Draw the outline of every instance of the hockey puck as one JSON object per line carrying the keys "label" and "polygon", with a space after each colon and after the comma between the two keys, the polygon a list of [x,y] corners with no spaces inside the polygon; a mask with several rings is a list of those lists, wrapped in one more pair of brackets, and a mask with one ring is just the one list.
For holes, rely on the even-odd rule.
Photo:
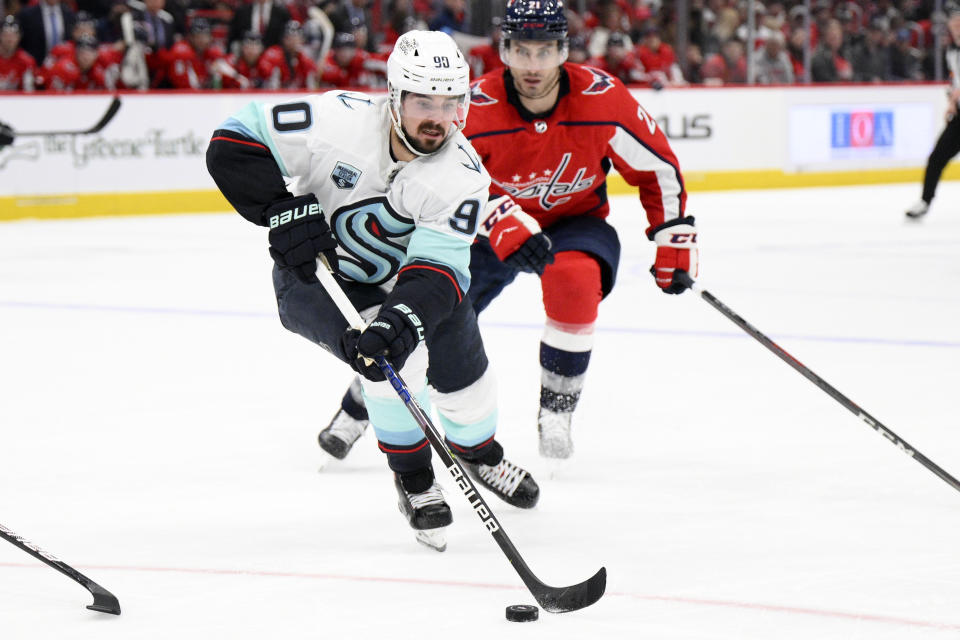
{"label": "hockey puck", "polygon": [[521,622],[536,621],[539,616],[539,608],[533,605],[521,605],[511,605],[506,608],[506,620],[514,622]]}

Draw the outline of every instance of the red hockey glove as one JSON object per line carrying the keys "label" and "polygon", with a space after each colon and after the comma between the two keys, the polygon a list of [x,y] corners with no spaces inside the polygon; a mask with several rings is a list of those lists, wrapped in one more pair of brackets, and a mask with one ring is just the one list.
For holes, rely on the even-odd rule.
{"label": "red hockey glove", "polygon": [[698,262],[697,234],[692,216],[671,221],[660,226],[652,236],[657,245],[655,263],[651,269],[657,284],[667,294],[680,294],[688,288],[688,284],[677,279],[677,272],[685,272],[694,279],[698,274]]}
{"label": "red hockey glove", "polygon": [[487,203],[485,220],[481,226],[480,234],[489,236],[491,246],[500,260],[509,265],[522,271],[542,274],[546,265],[554,262],[551,239],[543,233],[538,223],[508,196],[502,196],[492,200]]}

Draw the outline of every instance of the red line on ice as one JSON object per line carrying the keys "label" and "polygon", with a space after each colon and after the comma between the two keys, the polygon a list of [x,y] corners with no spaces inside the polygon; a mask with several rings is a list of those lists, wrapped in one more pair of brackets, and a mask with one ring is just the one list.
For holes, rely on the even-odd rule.
{"label": "red line on ice", "polygon": [[[525,590],[523,586],[491,583],[373,576],[357,576],[340,574],[234,569],[157,567],[106,565],[85,565],[79,568],[86,570],[108,570],[159,573],[173,573],[211,575],[295,578],[362,582],[395,583],[508,590]],[[607,592],[606,596],[623,597],[647,601],[656,601],[695,606],[704,606],[754,610],[779,613],[802,615],[947,630],[960,630],[960,624],[929,621],[874,614],[849,612],[748,602],[674,596],[645,595],[627,592]],[[24,563],[0,562],[0,567],[41,569],[43,565]]]}

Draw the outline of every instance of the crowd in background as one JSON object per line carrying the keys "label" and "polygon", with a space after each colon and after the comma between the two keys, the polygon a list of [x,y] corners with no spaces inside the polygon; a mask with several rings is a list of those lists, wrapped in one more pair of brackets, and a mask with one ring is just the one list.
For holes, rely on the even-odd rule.
{"label": "crowd in background", "polygon": [[[0,91],[68,91],[130,89],[253,89],[382,88],[386,86],[385,60],[398,36],[411,29],[435,29],[451,33],[469,56],[475,76],[500,66],[498,17],[505,3],[482,0],[484,12],[466,0],[4,0],[0,18]],[[629,84],[659,88],[695,84],[733,84],[751,81],[762,84],[787,84],[805,81],[807,68],[812,82],[872,82],[934,79],[936,66],[935,32],[939,25],[931,0],[813,0],[810,17],[803,1],[754,2],[753,39],[749,38],[747,0],[687,0],[688,14],[678,23],[675,2],[668,0],[573,0],[568,3],[570,60],[603,69]],[[679,23],[688,28],[681,57],[673,49]],[[483,14],[483,25],[472,18]]]}

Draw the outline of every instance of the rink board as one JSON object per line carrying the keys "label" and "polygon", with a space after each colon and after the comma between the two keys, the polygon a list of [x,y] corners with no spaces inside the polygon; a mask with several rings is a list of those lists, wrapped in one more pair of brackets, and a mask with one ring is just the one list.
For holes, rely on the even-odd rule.
{"label": "rink board", "polygon": [[[680,162],[689,191],[919,182],[927,155],[940,131],[946,98],[942,84],[913,84],[884,86],[733,88],[692,88],[661,91],[633,90],[637,98],[668,136]],[[199,93],[168,92],[123,94],[121,110],[98,134],[22,137],[0,153],[0,219],[72,217],[183,212],[222,211],[228,207],[206,171],[204,156],[210,134],[230,115],[254,98],[266,101],[290,101],[299,94]],[[100,118],[110,101],[107,94],[63,95],[5,94],[3,118],[18,131],[89,128]],[[626,194],[632,190],[618,175],[610,179],[611,194]],[[960,170],[948,167],[945,179],[960,179]]]}

